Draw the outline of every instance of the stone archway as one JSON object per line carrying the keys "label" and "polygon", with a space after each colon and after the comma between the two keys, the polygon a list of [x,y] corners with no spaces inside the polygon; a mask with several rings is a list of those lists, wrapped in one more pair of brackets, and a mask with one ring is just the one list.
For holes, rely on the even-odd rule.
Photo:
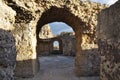
{"label": "stone archway", "polygon": [[[61,45],[63,45],[62,41],[59,37],[55,37],[51,39],[52,41],[52,46],[55,44],[53,44],[56,40],[59,44],[59,46],[58,44],[59,48],[58,52],[61,54],[63,53],[63,46]],[[55,50],[53,49],[52,49],[53,51]],[[52,48],[54,48],[53,46]]]}
{"label": "stone archway", "polygon": [[[85,31],[89,30],[93,31],[92,30],[91,28],[86,28],[91,26],[89,24],[89,26],[78,17],[74,15],[76,14],[71,13],[67,8],[60,8],[55,6],[51,6],[49,9],[42,13],[42,14],[38,22],[37,29],[36,28],[37,35],[37,39],[39,38],[38,35],[39,37],[39,32],[42,26],[49,23],[57,21],[58,22],[64,22],[72,27],[75,33],[76,38],[75,36],[77,42],[76,45],[77,43],[76,48],[76,64],[75,62],[76,67],[75,70],[77,75],[82,76],[95,75],[99,75],[99,69],[98,67],[100,66],[97,65],[97,70],[95,65],[94,67],[94,63],[93,65],[91,60],[91,62],[89,62],[88,56],[92,56],[93,55],[89,53],[92,53],[93,50],[83,51],[83,48],[85,48],[85,50],[88,49],[93,49],[97,47],[93,45],[95,44],[94,42],[95,36],[94,34],[90,34],[90,32],[86,33]],[[97,58],[98,57],[99,57],[97,53],[97,49],[95,53],[95,51],[93,52]],[[89,63],[92,64],[92,67],[88,64],[85,63]],[[88,46],[88,48],[86,47],[83,46]],[[83,37],[87,37],[86,39]],[[95,67],[95,72],[94,70]],[[86,41],[87,40],[89,41]],[[93,60],[94,62],[94,59]],[[99,65],[99,62],[98,63]]]}
{"label": "stone archway", "polygon": [[[77,54],[75,55],[78,56],[79,54],[79,58],[76,57],[76,59],[80,59],[83,61],[85,60],[83,60],[82,59],[84,59],[84,56],[80,55],[81,51],[82,36],[82,27],[80,27],[84,25],[84,23],[82,23],[81,18],[80,20],[77,16],[76,18],[75,15],[70,12],[66,9],[62,8],[58,8],[54,6],[51,7],[51,8],[44,12],[38,22],[38,23],[36,31],[37,29],[36,33],[37,31],[37,36],[38,36],[40,28],[44,25],[49,23],[57,21],[60,22],[64,22],[72,27],[75,32],[76,36],[77,44],[79,45],[76,46],[78,50]],[[80,68],[81,65],[80,64],[78,69],[76,67],[76,71],[85,72],[83,71],[79,70],[83,68]],[[78,67],[78,62],[76,62],[76,66]],[[80,74],[79,72],[78,74]]]}
{"label": "stone archway", "polygon": [[40,56],[45,55],[43,56],[51,55],[49,54],[53,53],[54,49],[53,47],[53,43],[54,41],[58,41],[59,43],[59,51],[57,52],[62,53],[63,51],[62,40],[58,37],[52,37],[54,38],[41,39],[40,38],[36,41],[38,41],[36,49],[37,49],[37,55]]}
{"label": "stone archway", "polygon": [[[1,19],[3,21],[2,24],[3,24],[1,27],[2,29],[6,29],[5,28],[11,31],[16,41],[16,43],[17,61],[15,73],[17,76],[28,77],[33,77],[37,71],[36,44],[36,35],[38,39],[38,35],[39,31],[43,25],[52,22],[57,21],[59,22],[60,21],[64,22],[72,27],[76,34],[77,45],[76,47],[77,51],[76,56],[76,64],[75,62],[76,67],[76,71],[77,75],[83,75],[91,70],[91,68],[87,67],[85,67],[85,63],[86,57],[83,51],[83,50],[90,49],[86,47],[83,46],[91,46],[91,48],[95,48],[96,47],[91,44],[94,44],[96,38],[95,35],[95,28],[97,24],[97,15],[100,11],[102,9],[106,7],[99,4],[90,2],[83,2],[79,0],[35,0],[31,1],[31,0],[26,2],[25,0],[3,0],[1,1],[0,2],[1,4],[6,10],[0,9],[1,10],[3,10],[0,13],[2,14]],[[3,23],[9,23],[6,25],[4,25],[5,24]],[[92,72],[94,72],[93,69]],[[4,14],[2,13],[5,12]]]}
{"label": "stone archway", "polygon": [[[56,41],[56,39],[53,43],[53,50],[59,50],[59,41]],[[57,46],[58,46],[58,47],[57,48]]]}

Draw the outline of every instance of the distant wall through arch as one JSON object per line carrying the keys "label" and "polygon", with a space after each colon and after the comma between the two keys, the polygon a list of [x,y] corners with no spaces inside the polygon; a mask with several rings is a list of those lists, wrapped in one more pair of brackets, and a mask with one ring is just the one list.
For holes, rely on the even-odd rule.
{"label": "distant wall through arch", "polygon": [[53,43],[54,41],[58,41],[59,43],[59,51],[58,49],[59,54],[62,54],[63,52],[62,40],[58,37],[54,37],[54,38],[43,39],[39,39],[38,41],[37,50],[38,56],[45,55],[51,55],[54,51]]}

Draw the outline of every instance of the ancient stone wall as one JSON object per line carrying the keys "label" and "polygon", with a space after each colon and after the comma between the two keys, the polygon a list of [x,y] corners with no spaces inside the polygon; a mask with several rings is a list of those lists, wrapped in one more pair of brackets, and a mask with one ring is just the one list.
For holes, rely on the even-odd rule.
{"label": "ancient stone wall", "polygon": [[[0,3],[0,21],[1,25],[0,23],[0,28],[4,30],[10,31],[13,36],[13,37],[15,40],[16,51],[15,56],[18,58],[14,59],[18,61],[17,62],[15,69],[15,75],[23,76],[27,77],[32,76],[36,73],[37,66],[36,55],[36,39],[35,34],[36,30],[37,29],[33,28],[33,26],[38,23],[34,23],[34,21],[31,21],[33,17],[31,16],[30,11],[26,10],[23,8],[19,6],[13,2],[12,1],[8,1],[8,4],[6,1],[8,0],[1,0]],[[8,74],[10,72],[6,70]],[[4,58],[7,59],[7,56]],[[8,40],[8,41],[12,41],[10,40],[12,39]],[[11,54],[13,54],[12,52],[11,50]],[[10,58],[12,58],[11,56]],[[12,68],[11,69],[12,71]]]}
{"label": "ancient stone wall", "polygon": [[[85,57],[84,62],[82,65],[85,69],[83,72],[80,72],[85,75],[91,75],[89,76],[93,75],[96,76],[94,75],[98,76],[99,75],[100,63],[100,56],[98,52],[98,48],[97,44],[91,44],[93,43],[89,44],[88,45],[87,39],[89,41],[84,35],[83,40],[83,44],[81,45],[83,50],[82,49],[82,53]],[[75,33],[74,32],[66,33],[68,32],[64,32],[60,34],[62,35],[58,36],[62,39],[63,51],[63,55],[71,56],[72,55],[76,55],[76,49],[77,45],[76,42]],[[87,41],[84,41],[85,40]]]}
{"label": "ancient stone wall", "polygon": [[46,39],[54,37],[52,31],[53,30],[51,30],[49,25],[44,25],[41,29],[39,34],[39,38],[42,39]]}
{"label": "ancient stone wall", "polygon": [[[62,49],[63,51],[62,47],[63,48],[62,44],[62,40],[58,37],[54,37],[52,38],[44,39],[40,39],[38,40],[37,49],[37,55],[40,56],[47,56],[55,53],[54,47],[53,44],[55,40],[56,42],[56,40],[60,43],[59,46],[59,50],[57,51],[60,55],[61,54],[63,53]],[[57,54],[57,53],[56,52],[56,54]]]}
{"label": "ancient stone wall", "polygon": [[67,33],[69,32],[65,32],[61,33],[58,37],[60,37],[62,41],[63,55],[70,56],[74,55],[75,57],[76,51],[76,42],[75,33],[73,32]]}
{"label": "ancient stone wall", "polygon": [[73,32],[69,33],[66,32],[62,33],[62,34],[52,38],[43,39],[39,39],[39,43],[38,46],[39,46],[37,50],[38,52],[38,54],[43,55],[49,55],[54,51],[53,48],[53,43],[54,41],[58,41],[59,43],[60,51],[63,55],[70,56],[75,56],[76,50],[76,44],[75,33],[71,33]]}
{"label": "ancient stone wall", "polygon": [[49,39],[39,39],[39,43],[36,45],[38,46],[37,49],[37,55],[40,56],[46,56],[50,55],[50,54],[53,50],[53,45],[51,44],[53,44],[51,39],[47,38]]}
{"label": "ancient stone wall", "polygon": [[102,10],[99,16],[98,23],[97,31],[98,39],[99,49],[101,57],[101,63],[100,76],[101,80],[120,80],[120,0],[118,2],[106,9]]}
{"label": "ancient stone wall", "polygon": [[48,38],[49,41],[48,42],[46,38],[46,40],[44,39],[42,40],[41,38],[41,42],[40,40],[38,46],[39,44],[38,53],[38,54],[45,55],[50,55],[52,53],[53,49],[53,43],[55,40],[59,41],[60,46],[60,50],[63,52],[60,52],[64,55],[69,56],[73,56],[71,55],[75,56],[76,50],[76,41],[74,33],[72,36],[72,33],[66,33],[62,34],[53,38]]}
{"label": "ancient stone wall", "polygon": [[11,31],[14,27],[13,26],[14,20],[15,22],[15,18],[14,16],[16,15],[15,11],[14,11],[4,3],[1,1],[0,2],[0,80],[14,80],[14,76],[13,78],[16,62],[16,52],[15,39]]}
{"label": "ancient stone wall", "polygon": [[14,74],[15,67],[16,63],[16,51],[15,40],[11,32],[10,31],[6,31],[2,29],[0,29],[0,80],[14,80],[13,76]]}
{"label": "ancient stone wall", "polygon": [[49,39],[54,37],[51,29],[49,25],[47,24],[43,26],[40,31],[39,36],[38,42],[37,45],[37,55],[40,56],[44,56],[42,55],[46,56],[44,55],[50,55],[50,54],[53,49],[52,41],[53,40]]}

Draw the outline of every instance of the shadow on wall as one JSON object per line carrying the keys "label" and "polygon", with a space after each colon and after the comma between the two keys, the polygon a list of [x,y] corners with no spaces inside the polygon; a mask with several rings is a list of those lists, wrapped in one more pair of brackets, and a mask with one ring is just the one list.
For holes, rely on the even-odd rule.
{"label": "shadow on wall", "polygon": [[14,74],[15,80],[17,80],[17,78],[31,78],[35,76],[39,70],[38,67],[39,67],[38,63],[41,64],[37,61],[39,60],[33,59],[31,59],[27,60],[17,61],[16,67],[17,66],[19,66],[15,68],[15,76]]}
{"label": "shadow on wall", "polygon": [[64,55],[63,54],[61,50],[54,50],[49,54],[58,55],[62,55],[60,54]]}
{"label": "shadow on wall", "polygon": [[15,68],[16,60],[16,53],[15,40],[11,32],[12,31],[8,31],[6,30],[0,29],[0,80],[13,80],[14,78],[13,79],[14,72],[13,72]]}
{"label": "shadow on wall", "polygon": [[[15,39],[11,32],[11,31],[0,29],[0,80],[14,80],[14,76],[17,77],[15,76],[24,77],[33,77],[38,70],[37,69],[37,62],[38,64],[37,60],[30,60],[20,61],[16,61],[16,54],[17,56],[16,52]],[[17,66],[19,67],[16,67]]]}
{"label": "shadow on wall", "polygon": [[[79,65],[80,64],[80,68],[79,68],[80,70],[77,70],[77,72],[76,73],[81,73],[81,75],[78,75],[78,76],[100,76],[100,56],[97,48],[89,49],[88,50],[82,50],[81,55],[84,55],[83,59],[84,58],[84,61],[81,61],[79,64],[77,63],[76,66],[77,66],[77,64]],[[81,59],[78,59],[81,60]],[[78,72],[81,71],[81,72]],[[76,62],[77,62],[77,61]]]}

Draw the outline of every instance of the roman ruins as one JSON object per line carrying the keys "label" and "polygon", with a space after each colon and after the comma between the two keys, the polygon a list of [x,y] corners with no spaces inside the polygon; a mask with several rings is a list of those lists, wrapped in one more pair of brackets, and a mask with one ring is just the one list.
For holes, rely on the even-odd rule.
{"label": "roman ruins", "polygon": [[[120,0],[114,4],[110,6],[110,7],[106,5],[102,5],[98,3],[78,0],[24,0],[0,0],[0,80],[14,80],[13,74],[14,75],[20,77],[34,77],[39,70],[38,66],[39,68],[37,53],[38,55],[37,50],[40,38],[39,37],[39,33],[42,27],[47,24],[53,22],[63,22],[69,25],[73,29],[75,33],[76,45],[75,50],[76,48],[75,55],[75,72],[77,76],[83,76],[98,75],[100,74],[100,79],[103,80],[120,80],[120,60],[119,45],[120,33],[119,29],[120,23]],[[99,60],[98,61],[99,57],[101,61],[98,65],[98,68],[100,65],[100,72],[96,66]],[[62,51],[64,52],[64,48]]]}

